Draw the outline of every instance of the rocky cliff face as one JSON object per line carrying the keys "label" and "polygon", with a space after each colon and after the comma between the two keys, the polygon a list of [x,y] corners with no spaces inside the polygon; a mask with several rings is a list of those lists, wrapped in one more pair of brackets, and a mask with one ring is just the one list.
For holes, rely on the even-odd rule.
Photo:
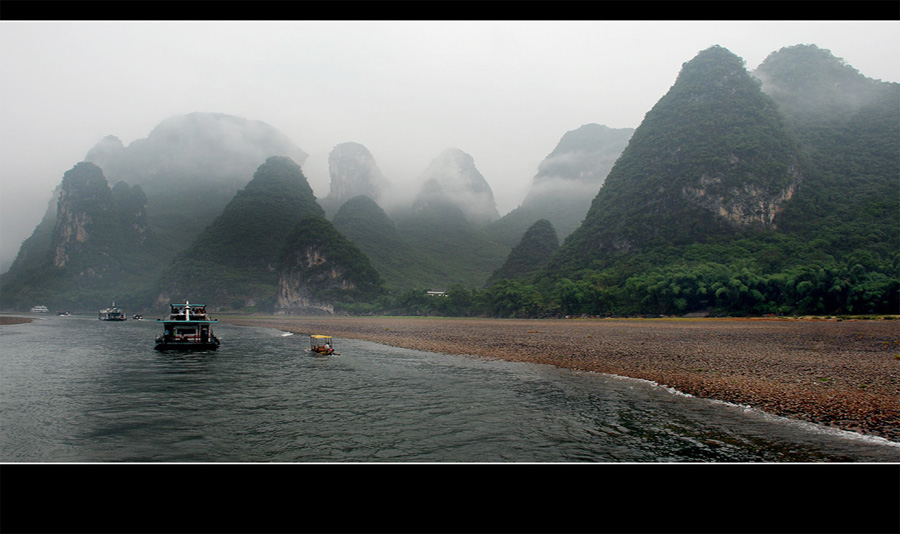
{"label": "rocky cliff face", "polygon": [[793,163],[787,171],[794,181],[783,188],[772,190],[753,184],[745,184],[738,186],[724,187],[722,178],[702,175],[696,184],[685,185],[680,191],[684,198],[739,227],[751,227],[776,228],[776,217],[783,209],[784,204],[793,198],[799,186],[802,176],[797,165]]}
{"label": "rocky cliff face", "polygon": [[60,188],[55,225],[51,242],[51,261],[53,268],[69,270],[69,275],[81,279],[98,279],[121,273],[125,259],[129,252],[146,240],[148,233],[145,213],[146,199],[140,187],[119,183],[111,190],[102,171],[93,163],[83,162],[78,164],[64,175]]}
{"label": "rocky cliff face", "polygon": [[333,314],[337,304],[348,304],[373,298],[382,291],[382,280],[365,255],[356,245],[339,233],[335,227],[322,216],[310,216],[301,220],[292,231],[285,244],[278,268],[278,287],[275,309],[276,314]]}
{"label": "rocky cliff face", "polygon": [[71,257],[85,250],[89,242],[100,238],[95,233],[103,229],[95,223],[95,218],[101,221],[105,219],[114,220],[114,206],[112,193],[100,168],[92,164],[84,162],[77,165],[63,176],[57,208],[57,222],[54,230],[52,249],[52,262],[54,267],[63,268],[69,265]]}
{"label": "rocky cliff face", "polygon": [[[342,270],[333,265],[329,265],[324,251],[312,246],[291,252],[292,257],[290,266],[282,270],[279,280],[278,293],[276,304],[276,314],[334,314],[334,305],[331,301],[318,297],[316,288],[327,287],[341,291],[351,290],[355,288],[354,284],[344,278]],[[309,274],[313,272],[317,272],[313,277]]]}

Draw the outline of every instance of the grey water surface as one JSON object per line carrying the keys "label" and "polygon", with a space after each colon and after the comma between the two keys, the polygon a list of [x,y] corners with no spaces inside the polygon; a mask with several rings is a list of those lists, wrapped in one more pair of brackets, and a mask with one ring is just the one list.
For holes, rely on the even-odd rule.
{"label": "grey water surface", "polygon": [[306,352],[307,338],[272,329],[218,325],[215,330],[223,342],[219,351],[198,353],[158,353],[152,346],[159,329],[154,320],[111,322],[75,315],[42,317],[31,323],[0,328],[0,462],[733,462],[900,462],[900,444],[770,416],[753,409],[685,396],[647,382],[543,366],[393,348],[368,342],[337,338],[338,356],[315,356]]}

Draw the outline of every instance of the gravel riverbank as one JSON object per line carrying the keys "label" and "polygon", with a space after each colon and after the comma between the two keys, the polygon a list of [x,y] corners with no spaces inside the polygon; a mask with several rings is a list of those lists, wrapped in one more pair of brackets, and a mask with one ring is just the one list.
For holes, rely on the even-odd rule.
{"label": "gravel riverbank", "polygon": [[527,362],[644,379],[699,397],[752,406],[774,414],[882,437],[900,443],[900,320],[876,320],[590,319],[544,320],[366,317],[220,316],[220,321],[238,325],[270,327],[301,334],[326,333],[333,336],[366,340],[397,347]]}

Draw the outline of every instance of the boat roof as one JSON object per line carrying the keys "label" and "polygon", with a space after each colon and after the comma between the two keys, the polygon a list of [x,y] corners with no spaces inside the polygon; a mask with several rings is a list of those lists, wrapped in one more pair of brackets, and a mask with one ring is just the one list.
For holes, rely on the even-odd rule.
{"label": "boat roof", "polygon": [[325,335],[310,335],[311,338],[322,339],[331,339],[332,337],[333,336]]}

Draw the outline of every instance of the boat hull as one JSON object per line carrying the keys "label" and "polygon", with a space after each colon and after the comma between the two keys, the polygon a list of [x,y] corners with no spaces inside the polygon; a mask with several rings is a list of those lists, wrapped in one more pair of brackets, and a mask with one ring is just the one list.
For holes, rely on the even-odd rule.
{"label": "boat hull", "polygon": [[160,351],[206,351],[217,350],[220,344],[217,339],[216,341],[204,342],[195,342],[161,341],[156,343],[155,350]]}

